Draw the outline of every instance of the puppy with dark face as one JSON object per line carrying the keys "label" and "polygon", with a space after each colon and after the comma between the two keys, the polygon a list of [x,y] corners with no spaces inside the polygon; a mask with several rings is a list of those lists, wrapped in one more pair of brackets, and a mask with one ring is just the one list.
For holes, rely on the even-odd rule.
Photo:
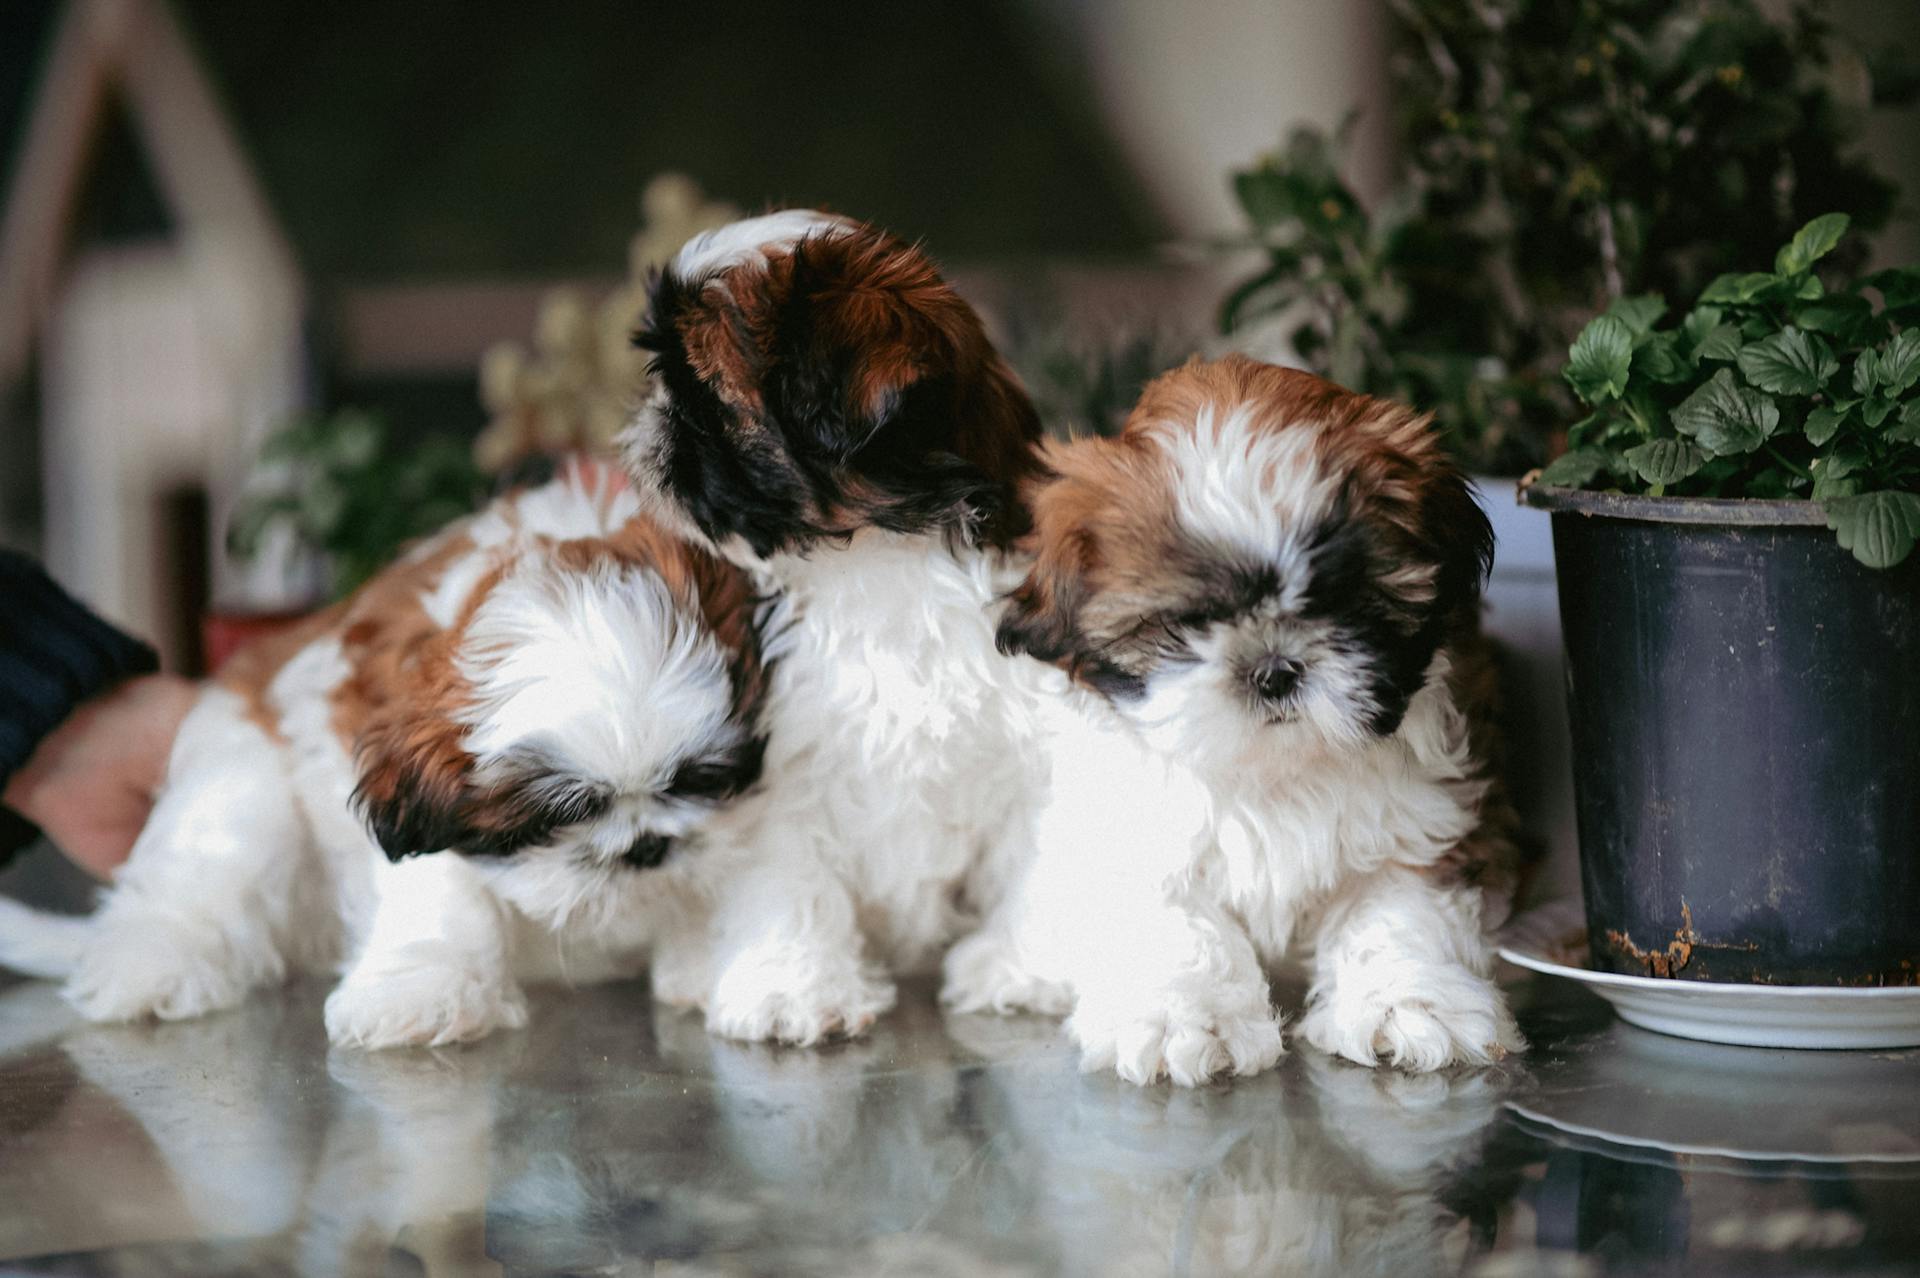
{"label": "puppy with dark face", "polygon": [[1237,358],[1188,365],[1150,384],[1120,437],[1048,446],[1047,473],[1030,484],[1032,566],[1000,622],[1001,647],[1063,668],[1083,691],[1055,724],[1053,783],[1036,862],[994,919],[949,958],[949,998],[967,1007],[1065,1006],[1089,1060],[1140,1080],[1167,1073],[1177,1082],[1264,1068],[1281,1050],[1262,967],[1294,948],[1312,950],[1316,977],[1302,1031],[1314,1045],[1359,1061],[1423,1069],[1490,1060],[1521,1045],[1490,972],[1482,887],[1507,883],[1513,853],[1489,823],[1488,782],[1455,687],[1471,663],[1480,587],[1493,549],[1489,525],[1423,416],[1300,373]]}
{"label": "puppy with dark face", "polygon": [[796,209],[740,222],[689,243],[657,280],[637,345],[653,353],[657,387],[623,441],[635,475],[698,534],[738,559],[762,565],[827,544],[845,545],[862,530],[950,536],[959,544],[1002,545],[1021,528],[1014,486],[1033,470],[1038,421],[1022,389],[988,341],[976,313],[949,287],[927,255],[876,228],[825,214]]}
{"label": "puppy with dark face", "polygon": [[161,799],[99,912],[83,921],[9,915],[0,962],[67,979],[67,996],[90,1019],[183,1018],[226,1007],[296,967],[346,970],[325,1011],[334,1043],[374,1047],[467,1040],[525,1020],[522,980],[630,975],[704,898],[698,847],[717,818],[757,780],[764,748],[756,717],[764,686],[751,592],[742,573],[643,517],[631,489],[582,474],[513,495],[443,531],[301,630],[243,653],[205,689],[175,742]]}
{"label": "puppy with dark face", "polygon": [[992,605],[1019,577],[1005,550],[1024,527],[1017,486],[1037,471],[1038,423],[1031,405],[974,314],[920,250],[868,225],[817,212],[788,211],[743,221],[691,241],[659,278],[638,344],[652,352],[656,387],[622,440],[630,471],[660,517],[749,570],[774,609],[768,624],[779,659],[769,671],[767,785],[737,831],[735,868],[716,904],[711,963],[654,971],[656,992],[705,1009],[710,1027],[735,1037],[806,1042],[863,1029],[894,1000],[891,971],[928,966],[986,896],[1027,834],[1043,783],[1032,717],[1040,666],[1003,661],[994,651]]}

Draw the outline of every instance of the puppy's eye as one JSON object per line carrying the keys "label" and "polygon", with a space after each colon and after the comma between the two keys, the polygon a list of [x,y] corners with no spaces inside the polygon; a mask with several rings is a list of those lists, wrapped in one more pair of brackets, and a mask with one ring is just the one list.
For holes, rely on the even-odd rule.
{"label": "puppy's eye", "polygon": [[1210,605],[1181,612],[1173,615],[1168,622],[1170,627],[1182,630],[1202,630],[1231,616],[1233,609],[1224,605]]}
{"label": "puppy's eye", "polygon": [[558,777],[539,788],[542,812],[553,825],[562,826],[576,824],[596,819],[605,814],[612,804],[612,794],[606,787],[571,777]]}
{"label": "puppy's eye", "polygon": [[662,792],[674,798],[697,801],[715,801],[735,796],[751,785],[760,774],[764,743],[757,740],[735,754],[693,760],[680,764]]}

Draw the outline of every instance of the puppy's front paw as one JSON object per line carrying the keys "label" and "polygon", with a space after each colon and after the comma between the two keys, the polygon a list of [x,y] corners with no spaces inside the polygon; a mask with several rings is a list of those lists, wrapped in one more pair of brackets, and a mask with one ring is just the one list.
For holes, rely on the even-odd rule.
{"label": "puppy's front paw", "polygon": [[1434,1071],[1454,1064],[1487,1065],[1526,1046],[1498,988],[1490,981],[1464,971],[1435,973],[1431,978],[1399,983],[1393,988],[1336,985],[1317,997],[1301,1022],[1299,1031],[1317,1049],[1369,1066],[1384,1064],[1415,1072]]}
{"label": "puppy's front paw", "polygon": [[528,1018],[523,994],[508,978],[490,965],[477,965],[453,950],[424,941],[356,965],[326,1000],[325,1021],[330,1041],[335,1045],[374,1049],[407,1046],[438,1046],[477,1039],[497,1031],[523,1026]]}
{"label": "puppy's front paw", "polygon": [[1105,1004],[1082,999],[1067,1022],[1068,1032],[1082,1050],[1081,1068],[1085,1071],[1112,1069],[1124,1080],[1143,1085],[1164,1077],[1180,1086],[1194,1086],[1221,1075],[1253,1075],[1272,1067],[1283,1054],[1280,1022],[1270,1009],[1251,1007],[1235,1010],[1212,1010],[1191,1006]]}
{"label": "puppy's front paw", "polygon": [[896,987],[854,966],[827,972],[813,972],[810,980],[797,979],[809,965],[744,959],[731,963],[718,979],[708,1004],[707,1027],[716,1034],[738,1040],[813,1045],[834,1037],[854,1037],[862,1034],[896,1002]]}
{"label": "puppy's front paw", "polygon": [[284,964],[267,943],[249,947],[235,941],[210,922],[159,913],[133,915],[130,911],[105,919],[97,929],[84,956],[64,987],[64,998],[86,1018],[95,1021],[135,1020],[151,1016],[166,1020],[189,1019],[240,1004],[253,988],[283,980]]}
{"label": "puppy's front paw", "polygon": [[979,932],[957,943],[944,959],[941,1002],[961,1013],[993,1012],[1001,1015],[1026,1011],[1057,1016],[1067,1014],[1073,1003],[1068,986],[1032,975],[1017,962],[1005,938]]}

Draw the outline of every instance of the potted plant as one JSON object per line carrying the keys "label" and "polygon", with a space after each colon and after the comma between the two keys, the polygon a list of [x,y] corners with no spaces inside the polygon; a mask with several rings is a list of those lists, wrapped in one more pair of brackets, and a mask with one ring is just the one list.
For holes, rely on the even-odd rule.
{"label": "potted plant", "polygon": [[[1862,58],[1807,5],[1766,9],[1752,0],[1708,0],[1680,6],[1653,0],[1394,0],[1390,63],[1400,175],[1394,190],[1368,207],[1340,174],[1341,139],[1302,129],[1232,179],[1262,262],[1222,305],[1222,329],[1235,336],[1262,322],[1309,368],[1359,390],[1402,399],[1427,409],[1484,494],[1510,491],[1517,476],[1562,450],[1575,401],[1558,373],[1562,353],[1592,311],[1642,291],[1691,296],[1716,274],[1759,258],[1821,209],[1841,204],[1868,230],[1885,222],[1895,191],[1856,147],[1868,108],[1911,100],[1917,83],[1912,66],[1887,55]],[[1488,593],[1488,631],[1501,642],[1514,787],[1527,828],[1546,836],[1555,851],[1542,886],[1552,893],[1571,891],[1574,839],[1552,550],[1544,523],[1503,502],[1487,502],[1499,545]]]}
{"label": "potted plant", "polygon": [[311,580],[309,606],[264,611],[233,608],[212,610],[203,622],[203,646],[207,668],[213,670],[243,644],[296,623],[312,609],[347,594],[396,556],[408,543],[475,509],[491,487],[464,441],[435,435],[410,443],[399,441],[381,418],[361,409],[295,417],[266,440],[254,473],[236,503],[227,531],[229,548],[238,559],[256,563],[274,581]]}
{"label": "potted plant", "polygon": [[1800,228],[1767,270],[1718,276],[1682,314],[1653,295],[1627,297],[1590,322],[1572,344],[1565,381],[1593,411],[1567,431],[1572,448],[1521,489],[1525,504],[1552,512],[1574,747],[1578,823],[1592,964],[1600,970],[1702,981],[1869,985],[1920,982],[1920,554],[1920,268],[1823,280],[1818,268],[1847,232],[1848,218],[1829,213]]}

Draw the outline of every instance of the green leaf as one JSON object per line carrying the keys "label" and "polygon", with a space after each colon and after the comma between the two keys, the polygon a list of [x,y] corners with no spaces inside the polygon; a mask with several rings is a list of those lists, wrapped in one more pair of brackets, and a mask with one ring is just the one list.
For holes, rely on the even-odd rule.
{"label": "green leaf", "polygon": [[1850,219],[1845,213],[1829,213],[1813,219],[1795,233],[1788,245],[1779,250],[1775,260],[1775,272],[1781,275],[1797,274],[1808,269],[1837,245],[1850,225]]}
{"label": "green leaf", "polygon": [[1781,282],[1776,275],[1763,273],[1724,274],[1711,281],[1699,297],[1702,303],[1749,303]]}
{"label": "green leaf", "polygon": [[1864,298],[1849,294],[1835,294],[1802,304],[1794,310],[1794,321],[1802,329],[1829,334],[1845,345],[1858,345],[1872,336],[1876,328],[1871,305]]}
{"label": "green leaf", "polygon": [[1883,432],[1883,438],[1895,442],[1920,442],[1920,400],[1910,400],[1903,407],[1899,421]]}
{"label": "green leaf", "polygon": [[1830,442],[1851,410],[1857,405],[1857,401],[1836,401],[1830,404],[1816,407],[1808,413],[1804,428],[1805,437],[1817,447]]}
{"label": "green leaf", "polygon": [[1297,184],[1285,173],[1272,168],[1263,168],[1236,173],[1233,177],[1234,192],[1243,209],[1256,227],[1268,227],[1284,221],[1294,214]]}
{"label": "green leaf", "polygon": [[1901,333],[1879,351],[1868,350],[1861,353],[1855,361],[1852,381],[1855,392],[1864,397],[1877,391],[1886,399],[1896,398],[1920,379],[1920,330],[1908,330]]}
{"label": "green leaf", "polygon": [[1824,477],[1835,480],[1853,475],[1869,464],[1866,454],[1857,446],[1849,446],[1836,450],[1825,458],[1816,458],[1813,464]]}
{"label": "green leaf", "polygon": [[1675,383],[1690,380],[1694,372],[1694,363],[1682,351],[1682,337],[1676,330],[1649,334],[1634,353],[1632,368],[1651,381],[1662,383]]}
{"label": "green leaf", "polygon": [[1628,464],[1641,479],[1652,485],[1669,486],[1696,473],[1709,458],[1703,450],[1683,440],[1662,438],[1627,449],[1624,455]]}
{"label": "green leaf", "polygon": [[1237,285],[1222,303],[1219,318],[1221,333],[1230,333],[1245,319],[1249,303],[1257,296],[1290,275],[1291,269],[1288,264],[1278,262]]}
{"label": "green leaf", "polygon": [[1888,398],[1897,398],[1920,380],[1920,330],[1909,329],[1901,333],[1879,352],[1879,387]]}
{"label": "green leaf", "polygon": [[1815,478],[1810,495],[1812,500],[1825,502],[1833,498],[1850,496],[1858,493],[1863,485],[1854,476],[1831,478],[1819,473],[1816,460]]}
{"label": "green leaf", "polygon": [[1840,544],[1868,567],[1885,569],[1903,561],[1920,538],[1920,495],[1908,492],[1883,490],[1828,499],[1823,503],[1828,526],[1837,533]]}
{"label": "green leaf", "polygon": [[1562,455],[1540,471],[1539,482],[1553,486],[1576,488],[1584,487],[1603,471],[1609,468],[1610,456],[1602,450],[1590,448],[1574,449]]}
{"label": "green leaf", "polygon": [[1564,375],[1577,394],[1588,403],[1594,404],[1619,397],[1625,393],[1633,351],[1633,335],[1627,324],[1613,315],[1601,315],[1588,323],[1572,346],[1568,365]]}
{"label": "green leaf", "polygon": [[1860,353],[1855,359],[1851,381],[1852,388],[1857,396],[1864,398],[1872,394],[1879,384],[1878,356],[1875,350],[1867,350]]}
{"label": "green leaf", "polygon": [[1705,335],[1698,348],[1698,358],[1720,361],[1731,361],[1736,359],[1742,346],[1742,339],[1738,327],[1730,323],[1724,323],[1715,326]]}
{"label": "green leaf", "polygon": [[1867,401],[1861,407],[1862,417],[1868,427],[1878,429],[1892,412],[1895,406],[1891,400],[1875,398]]}
{"label": "green leaf", "polygon": [[1677,432],[1692,439],[1709,453],[1718,456],[1751,453],[1778,429],[1780,418],[1778,406],[1765,394],[1739,384],[1730,369],[1723,369],[1672,410],[1672,422]]}
{"label": "green leaf", "polygon": [[1738,366],[1748,381],[1761,389],[1782,394],[1806,395],[1817,392],[1838,369],[1838,362],[1824,341],[1788,326],[1772,337],[1744,346],[1737,355]]}
{"label": "green leaf", "polygon": [[1724,322],[1725,312],[1720,306],[1702,305],[1691,310],[1681,323],[1681,330],[1689,346],[1697,351],[1709,333]]}
{"label": "green leaf", "polygon": [[1644,294],[1635,296],[1624,296],[1614,301],[1605,313],[1622,321],[1636,337],[1649,333],[1656,322],[1666,313],[1667,306],[1660,294]]}
{"label": "green leaf", "polygon": [[379,420],[364,412],[343,411],[333,420],[326,443],[327,461],[339,470],[354,470],[369,464],[380,452],[384,444],[384,430]]}

